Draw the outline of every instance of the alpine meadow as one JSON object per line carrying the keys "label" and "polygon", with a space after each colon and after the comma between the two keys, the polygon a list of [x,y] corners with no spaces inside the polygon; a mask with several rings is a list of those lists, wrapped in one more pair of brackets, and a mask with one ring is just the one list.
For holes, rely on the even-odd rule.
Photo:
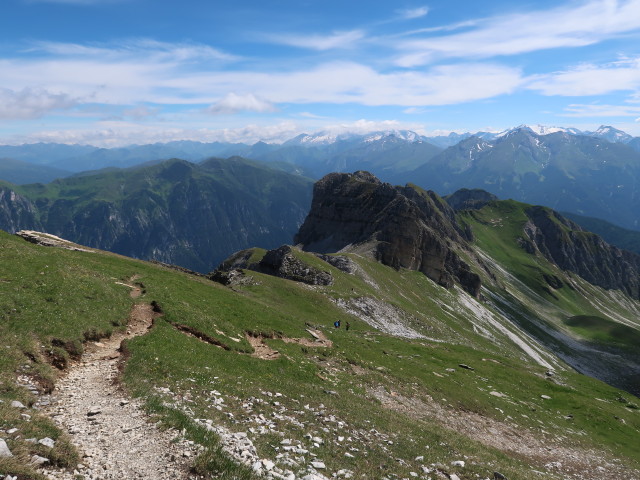
{"label": "alpine meadow", "polygon": [[318,1],[238,2],[123,0],[4,0],[0,13],[0,480],[347,480],[640,480],[640,0],[598,0],[451,2]]}

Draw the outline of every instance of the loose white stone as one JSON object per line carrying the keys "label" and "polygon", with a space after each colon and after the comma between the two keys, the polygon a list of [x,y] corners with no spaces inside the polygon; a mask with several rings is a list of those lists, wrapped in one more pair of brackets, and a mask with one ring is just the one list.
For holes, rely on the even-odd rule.
{"label": "loose white stone", "polygon": [[312,467],[316,469],[326,469],[324,462],[320,461],[314,461],[312,462],[311,463]]}
{"label": "loose white stone", "polygon": [[46,446],[50,448],[53,448],[55,444],[55,441],[52,439],[48,437],[46,437],[44,438],[39,440],[38,443],[42,445]]}
{"label": "loose white stone", "polygon": [[12,457],[13,455],[9,449],[4,439],[0,439],[0,458]]}
{"label": "loose white stone", "polygon": [[31,463],[35,465],[42,465],[46,463],[49,463],[50,460],[47,458],[36,455],[33,455],[31,458]]}
{"label": "loose white stone", "polygon": [[27,407],[20,402],[16,400],[15,400],[11,402],[11,407],[22,409],[26,409]]}
{"label": "loose white stone", "polygon": [[454,461],[450,464],[453,466],[460,467],[464,467],[465,465],[465,461],[459,460],[455,461]]}

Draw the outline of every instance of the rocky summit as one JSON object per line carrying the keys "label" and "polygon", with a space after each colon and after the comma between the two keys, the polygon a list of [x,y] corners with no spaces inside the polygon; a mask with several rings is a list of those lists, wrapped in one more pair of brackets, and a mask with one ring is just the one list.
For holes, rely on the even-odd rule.
{"label": "rocky summit", "polygon": [[448,288],[457,283],[475,297],[479,294],[481,283],[480,279],[461,258],[459,252],[470,250],[464,238],[465,232],[455,221],[455,212],[437,195],[414,186],[399,187],[384,183],[368,172],[361,171],[351,174],[332,173],[326,176],[315,184],[311,210],[294,241],[302,246],[304,250],[322,253],[341,252],[367,253],[382,263],[397,269],[402,268],[420,271],[439,284]]}

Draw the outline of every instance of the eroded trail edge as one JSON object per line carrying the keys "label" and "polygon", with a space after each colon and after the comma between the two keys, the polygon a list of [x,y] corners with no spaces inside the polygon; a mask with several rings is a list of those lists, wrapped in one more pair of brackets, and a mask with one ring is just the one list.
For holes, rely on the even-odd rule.
{"label": "eroded trail edge", "polygon": [[[88,343],[80,361],[72,365],[66,375],[59,380],[46,411],[70,436],[81,455],[80,464],[75,473],[49,469],[43,471],[52,479],[72,480],[80,475],[93,480],[126,479],[191,478],[188,471],[189,461],[196,453],[192,443],[177,439],[179,433],[169,430],[160,431],[149,419],[139,401],[128,398],[117,384],[120,345],[123,340],[146,334],[158,314],[150,304],[138,303],[132,307],[126,332],[117,332],[108,339]],[[135,285],[126,285],[132,288],[131,297],[136,298],[141,294]]]}

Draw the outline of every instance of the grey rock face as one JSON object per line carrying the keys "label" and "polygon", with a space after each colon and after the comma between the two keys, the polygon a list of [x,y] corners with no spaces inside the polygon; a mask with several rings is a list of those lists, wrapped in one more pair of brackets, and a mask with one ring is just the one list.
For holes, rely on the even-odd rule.
{"label": "grey rock face", "polygon": [[330,273],[321,271],[304,263],[296,258],[292,253],[292,247],[284,245],[276,249],[268,251],[258,265],[259,271],[283,278],[313,285],[331,285],[334,279]]}
{"label": "grey rock face", "polygon": [[464,239],[464,233],[455,220],[455,212],[438,195],[411,187],[394,187],[379,180],[367,172],[357,172],[353,174],[329,174],[315,184],[311,210],[295,239],[296,243],[302,244],[304,250],[325,253],[329,253],[367,247],[378,261],[394,268],[405,268],[420,271],[440,285],[450,288],[457,282],[472,295],[478,296],[481,284],[479,276],[471,271],[468,265],[460,259],[454,248],[469,249]]}
{"label": "grey rock face", "polygon": [[292,246],[284,245],[278,248],[268,251],[259,262],[250,262],[253,251],[247,250],[237,252],[227,259],[213,272],[209,274],[209,278],[225,285],[237,284],[242,275],[241,269],[246,269],[311,285],[330,285],[334,282],[332,275],[328,272],[322,271],[303,262],[295,257]]}
{"label": "grey rock face", "polygon": [[[636,299],[640,299],[640,256],[607,244],[601,237],[583,230],[576,224],[547,208],[541,207],[529,207],[526,212],[530,220],[525,226],[524,232],[526,236],[523,247],[530,253],[538,252],[562,269],[573,272],[595,285],[609,289],[619,289]],[[554,288],[561,286],[551,279],[547,279],[548,283],[554,283]]]}
{"label": "grey rock face", "polygon": [[457,191],[452,194],[445,197],[446,202],[455,210],[480,209],[492,201],[498,200],[498,197],[482,189],[468,189],[464,188]]}

